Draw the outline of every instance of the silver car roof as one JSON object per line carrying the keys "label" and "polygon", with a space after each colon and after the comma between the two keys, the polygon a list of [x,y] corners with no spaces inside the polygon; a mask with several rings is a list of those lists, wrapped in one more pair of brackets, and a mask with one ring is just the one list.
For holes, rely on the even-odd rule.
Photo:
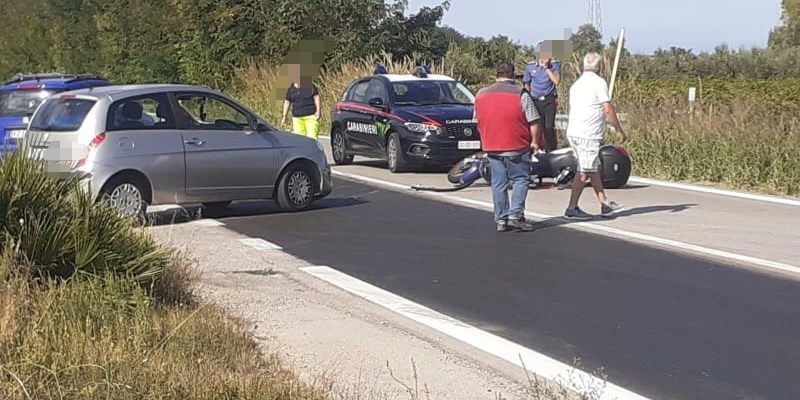
{"label": "silver car roof", "polygon": [[113,85],[109,86],[93,87],[75,90],[58,94],[59,96],[68,95],[75,95],[93,97],[99,99],[105,97],[112,99],[117,99],[137,96],[142,95],[172,91],[194,91],[225,95],[216,90],[203,86],[172,84],[140,84],[138,85]]}

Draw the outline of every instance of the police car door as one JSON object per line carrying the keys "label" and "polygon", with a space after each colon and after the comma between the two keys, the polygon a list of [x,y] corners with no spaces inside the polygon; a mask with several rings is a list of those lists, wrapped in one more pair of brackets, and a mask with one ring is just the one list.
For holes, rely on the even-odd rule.
{"label": "police car door", "polygon": [[342,106],[343,112],[343,118],[344,130],[350,147],[354,152],[361,153],[371,153],[370,138],[368,122],[371,120],[370,107],[368,103],[367,91],[370,81],[369,79],[365,79],[355,85],[352,90],[348,95],[346,104]]}
{"label": "police car door", "polygon": [[346,129],[349,135],[352,139],[353,147],[358,146],[358,151],[374,156],[382,157],[383,153],[378,134],[379,130],[376,122],[382,112],[382,109],[370,104],[370,100],[373,99],[378,92],[377,85],[384,85],[379,81],[373,78],[359,83],[354,89],[352,101],[356,103],[354,108],[356,112],[350,113],[350,117],[346,123]]}
{"label": "police car door", "polygon": [[389,101],[388,94],[385,83],[381,80],[373,77],[367,89],[367,100],[371,109],[370,115],[370,119],[366,121],[369,125],[366,139],[370,148],[370,150],[381,156],[385,155],[385,150],[386,138],[384,134],[386,125],[388,121],[386,114],[388,110]]}

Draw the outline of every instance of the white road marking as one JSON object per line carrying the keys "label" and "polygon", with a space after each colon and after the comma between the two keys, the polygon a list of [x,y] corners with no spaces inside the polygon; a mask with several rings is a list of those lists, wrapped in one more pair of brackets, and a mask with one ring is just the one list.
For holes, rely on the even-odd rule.
{"label": "white road marking", "polygon": [[800,200],[764,195],[743,192],[713,188],[681,183],[653,179],[634,176],[630,176],[629,181],[632,182],[672,188],[713,194],[759,201],[795,206],[800,206]]}
{"label": "white road marking", "polygon": [[600,399],[616,399],[647,400],[647,398],[582,371],[515,343],[479,329],[437,312],[429,308],[374,286],[326,266],[312,266],[299,269],[355,295],[377,304],[403,316],[429,327],[518,366],[527,368],[531,372],[579,393],[603,392]]}
{"label": "white road marking", "polygon": [[[571,229],[582,228],[599,232],[611,237],[624,237],[645,243],[658,245],[669,248],[673,248],[704,255],[755,265],[774,270],[800,275],[800,267],[792,265],[729,252],[634,232],[623,230],[589,222],[574,222],[563,226]],[[344,172],[334,170],[332,174],[384,187],[403,190],[415,195],[422,195],[443,198],[450,202],[463,204],[489,211],[493,210],[493,203],[464,198],[440,192],[428,192],[416,191],[409,186]],[[528,218],[546,219],[561,217],[531,212],[526,212]]]}
{"label": "white road marking", "polygon": [[282,250],[282,247],[275,244],[259,238],[247,238],[238,240],[243,244],[254,248],[258,250]]}

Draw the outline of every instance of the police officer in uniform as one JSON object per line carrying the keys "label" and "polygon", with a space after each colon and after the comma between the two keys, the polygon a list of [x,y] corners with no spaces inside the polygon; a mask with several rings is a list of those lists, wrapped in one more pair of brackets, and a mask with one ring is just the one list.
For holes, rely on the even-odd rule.
{"label": "police officer in uniform", "polygon": [[561,67],[560,62],[552,58],[552,51],[547,43],[542,42],[540,46],[540,55],[538,60],[527,64],[523,78],[524,85],[534,99],[534,103],[541,118],[541,129],[544,137],[543,150],[550,151],[557,149],[557,139],[555,131],[555,121],[557,109],[557,87],[561,78]]}

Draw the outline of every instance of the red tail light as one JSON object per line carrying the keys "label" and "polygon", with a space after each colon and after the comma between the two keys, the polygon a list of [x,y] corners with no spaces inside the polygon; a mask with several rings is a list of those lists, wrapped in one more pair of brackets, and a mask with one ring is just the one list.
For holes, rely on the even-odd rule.
{"label": "red tail light", "polygon": [[107,133],[103,132],[94,137],[88,146],[88,150],[87,155],[79,160],[74,168],[76,169],[80,168],[85,165],[88,159],[93,156],[96,150],[102,143],[106,139],[106,134]]}
{"label": "red tail light", "polygon": [[615,146],[626,158],[630,158],[629,154],[626,148],[625,148],[621,146]]}

